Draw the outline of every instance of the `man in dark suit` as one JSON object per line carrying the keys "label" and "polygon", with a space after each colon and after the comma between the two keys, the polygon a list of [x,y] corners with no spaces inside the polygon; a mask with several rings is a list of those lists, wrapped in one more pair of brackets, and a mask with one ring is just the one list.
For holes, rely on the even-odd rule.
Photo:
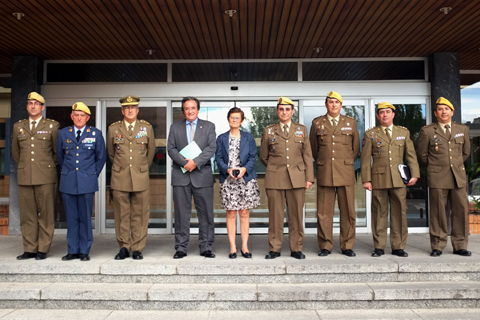
{"label": "man in dark suit", "polygon": [[18,166],[17,178],[18,182],[18,191],[20,214],[20,222],[24,251],[24,253],[16,258],[20,260],[34,258],[39,261],[45,259],[50,249],[54,231],[54,207],[57,190],[56,149],[56,144],[59,127],[59,123],[53,120],[42,118],[42,112],[44,108],[44,98],[35,91],[28,95],[27,110],[30,118],[15,123],[12,135],[12,155]]}
{"label": "man in dark suit", "polygon": [[[199,241],[200,255],[209,258],[214,258],[215,254],[211,251],[214,240],[213,186],[215,181],[212,173],[211,160],[216,150],[216,140],[215,125],[211,122],[198,119],[200,103],[195,97],[185,97],[182,101],[182,110],[186,119],[175,123],[171,125],[167,145],[168,154],[173,161],[172,172],[172,179],[175,221],[175,252],[174,259],[180,259],[187,255],[190,232],[191,205],[193,196],[199,222]],[[195,141],[202,152],[192,159],[186,158],[180,154],[183,148]]]}
{"label": "man in dark suit", "polygon": [[57,143],[57,158],[61,168],[60,186],[59,190],[62,194],[67,220],[67,232],[68,254],[61,259],[67,261],[75,259],[86,261],[90,260],[89,254],[93,239],[91,220],[95,192],[99,190],[97,178],[104,166],[106,159],[105,143],[101,131],[96,128],[86,125],[91,113],[89,108],[83,102],[77,102],[72,107],[71,117],[75,126],[66,127],[59,131]]}
{"label": "man in dark suit", "polygon": [[464,163],[470,153],[470,143],[468,127],[463,124],[452,121],[454,110],[452,103],[441,96],[436,102],[436,108],[434,112],[438,122],[426,126],[421,129],[417,149],[417,156],[422,163],[427,166],[428,177],[430,213],[430,239],[432,251],[431,256],[436,257],[440,256],[447,243],[448,231],[447,219],[445,209],[447,199],[450,199],[452,229],[451,238],[454,253],[463,256],[470,256],[471,252],[467,250],[468,242],[468,206],[466,192],[467,181]]}

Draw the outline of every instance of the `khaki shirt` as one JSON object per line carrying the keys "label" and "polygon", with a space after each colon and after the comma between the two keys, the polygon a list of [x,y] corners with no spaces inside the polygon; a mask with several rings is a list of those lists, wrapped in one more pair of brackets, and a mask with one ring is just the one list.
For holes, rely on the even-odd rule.
{"label": "khaki shirt", "polygon": [[334,130],[330,120],[326,115],[315,118],[312,122],[310,133],[310,138],[312,149],[312,153],[317,165],[317,183],[321,186],[346,186],[355,184],[355,160],[358,156],[360,151],[360,146],[359,135],[356,122],[353,118],[341,115],[335,130]]}
{"label": "khaki shirt", "polygon": [[114,190],[129,192],[135,192],[149,190],[149,168],[152,164],[155,153],[155,138],[152,126],[147,122],[143,120],[137,120],[133,129],[133,134],[131,138],[123,120],[111,124],[108,130],[106,143],[108,156],[112,164],[112,170],[110,187]]}
{"label": "khaki shirt", "polygon": [[433,123],[422,128],[420,132],[417,153],[419,160],[427,166],[428,184],[430,188],[448,189],[461,188],[465,187],[467,183],[465,167],[464,162],[468,157],[470,153],[470,143],[468,127],[463,124],[452,122],[451,133],[451,138],[448,140],[445,132],[438,123]]}
{"label": "khaki shirt", "polygon": [[15,161],[18,165],[17,179],[19,185],[38,185],[54,183],[58,181],[56,167],[57,162],[56,155],[56,144],[59,127],[59,123],[54,120],[42,118],[32,132],[30,129],[30,124],[28,119],[21,120],[14,124],[12,136],[12,155]]}
{"label": "khaki shirt", "polygon": [[306,181],[314,182],[312,154],[310,144],[306,127],[301,124],[291,122],[288,135],[284,133],[280,123],[270,125],[265,128],[262,135],[260,150],[260,160],[266,166],[265,189],[281,189],[304,188]]}
{"label": "khaki shirt", "polygon": [[362,182],[371,182],[374,189],[380,189],[406,187],[401,177],[398,167],[399,164],[404,164],[404,158],[405,158],[410,170],[412,177],[420,178],[420,174],[419,167],[415,151],[413,142],[410,137],[410,133],[408,129],[400,126],[393,126],[389,127],[391,130],[390,134],[391,138],[389,142],[385,132],[385,127],[377,126],[366,131],[364,135],[363,146],[361,157],[361,168]]}

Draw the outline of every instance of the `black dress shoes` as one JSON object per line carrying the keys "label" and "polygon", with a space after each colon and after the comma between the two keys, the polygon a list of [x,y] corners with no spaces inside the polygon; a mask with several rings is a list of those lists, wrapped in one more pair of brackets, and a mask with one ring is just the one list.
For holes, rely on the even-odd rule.
{"label": "black dress shoes", "polygon": [[173,257],[175,259],[181,259],[186,256],[188,255],[184,252],[180,251],[176,251],[176,252]]}
{"label": "black dress shoes", "polygon": [[433,249],[430,255],[430,256],[435,257],[441,256],[442,255],[442,251],[435,249]]}
{"label": "black dress shoes", "polygon": [[252,253],[248,252],[246,252],[244,253],[241,249],[241,253],[244,258],[252,258]]}
{"label": "black dress shoes", "polygon": [[88,254],[79,254],[80,261],[90,261],[90,258]]}
{"label": "black dress shoes", "polygon": [[356,255],[354,251],[350,249],[346,249],[348,250],[342,250],[342,254],[347,256],[350,257],[355,257]]}
{"label": "black dress shoes", "polygon": [[115,260],[124,260],[124,259],[129,257],[130,255],[129,256],[129,251],[124,247],[122,247],[119,252],[115,257]]}
{"label": "black dress shoes", "polygon": [[237,256],[236,252],[232,252],[234,253],[230,253],[229,256],[230,259],[236,259],[237,257]]}
{"label": "black dress shoes", "polygon": [[329,250],[325,249],[321,249],[321,250],[318,254],[318,256],[327,256],[331,254],[331,252]]}
{"label": "black dress shoes", "polygon": [[374,257],[379,257],[385,254],[384,250],[382,249],[375,248],[374,251],[371,256]]}
{"label": "black dress shoes", "polygon": [[395,255],[401,257],[408,257],[408,253],[407,253],[402,249],[395,249],[397,250],[392,250],[392,255]]}
{"label": "black dress shoes", "polygon": [[24,260],[34,258],[36,258],[37,254],[37,253],[24,252],[22,255],[17,256],[16,260]]}
{"label": "black dress shoes", "polygon": [[269,252],[265,257],[265,259],[274,259],[281,256],[280,252],[269,251]]}
{"label": "black dress shoes", "polygon": [[471,252],[466,250],[467,249],[459,249],[461,250],[457,250],[452,253],[463,256],[471,256]]}
{"label": "black dress shoes", "polygon": [[68,254],[62,257],[62,261],[68,261],[76,259],[80,259],[79,254]]}
{"label": "black dress shoes", "polygon": [[199,254],[202,256],[208,258],[215,258],[215,254],[214,253],[213,254],[211,250],[207,250]]}
{"label": "black dress shoes", "polygon": [[42,260],[46,259],[47,255],[47,254],[42,252],[38,252],[35,257],[35,260]]}
{"label": "black dress shoes", "polygon": [[140,251],[136,250],[132,253],[132,258],[135,260],[139,260],[143,259],[143,255]]}
{"label": "black dress shoes", "polygon": [[291,257],[293,257],[297,259],[305,259],[305,255],[300,251],[295,251],[297,252],[291,252]]}

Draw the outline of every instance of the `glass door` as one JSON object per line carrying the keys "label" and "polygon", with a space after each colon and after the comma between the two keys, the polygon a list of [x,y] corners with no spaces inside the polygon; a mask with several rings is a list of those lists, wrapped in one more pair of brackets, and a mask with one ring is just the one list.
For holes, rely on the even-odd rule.
{"label": "glass door", "polygon": [[[355,190],[355,201],[356,221],[357,231],[365,232],[368,228],[370,223],[367,213],[370,206],[367,202],[366,192],[362,186],[360,167],[360,154],[355,161],[355,173],[356,177]],[[361,142],[366,128],[370,127],[368,101],[367,99],[345,99],[342,106],[341,114],[354,118],[356,120]],[[305,233],[317,233],[317,185],[316,183],[306,192],[305,215]],[[310,132],[312,122],[316,117],[324,115],[327,113],[324,100],[303,100],[303,114],[304,122]],[[340,214],[337,201],[334,210],[334,232],[339,232],[340,220]],[[316,177],[316,166],[314,166],[315,174]]]}

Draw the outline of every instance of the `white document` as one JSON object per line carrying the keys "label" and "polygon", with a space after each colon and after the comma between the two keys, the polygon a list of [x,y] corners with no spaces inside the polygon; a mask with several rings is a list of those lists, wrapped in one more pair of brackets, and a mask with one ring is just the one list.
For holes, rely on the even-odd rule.
{"label": "white document", "polygon": [[[194,140],[192,142],[182,149],[179,153],[187,159],[193,159],[195,158],[202,153],[202,151]],[[187,172],[187,170],[182,167],[181,168],[181,169],[183,173]]]}

